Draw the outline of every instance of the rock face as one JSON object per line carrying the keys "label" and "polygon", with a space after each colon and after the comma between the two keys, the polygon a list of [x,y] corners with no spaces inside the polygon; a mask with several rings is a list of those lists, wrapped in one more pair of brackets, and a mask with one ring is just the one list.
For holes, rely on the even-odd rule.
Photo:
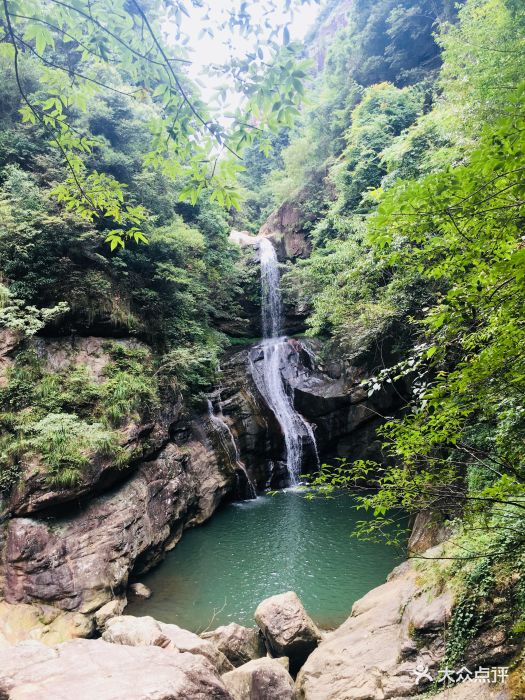
{"label": "rock face", "polygon": [[[13,515],[30,515],[42,510],[56,509],[66,503],[106,492],[115,484],[128,478],[130,471],[142,460],[146,460],[159,451],[168,440],[170,429],[179,418],[181,410],[180,400],[162,407],[148,423],[141,424],[130,420],[119,430],[119,441],[131,457],[130,465],[125,468],[115,466],[113,460],[97,455],[92,458],[87,469],[83,470],[78,481],[73,485],[61,488],[51,488],[44,471],[36,458],[24,464],[22,477],[1,505],[3,510]],[[106,348],[107,338],[86,337],[73,340],[69,338],[32,340],[32,348],[44,363],[48,371],[59,373],[71,368],[84,368],[92,382],[98,383],[104,380],[104,370],[111,358]],[[148,353],[148,347],[134,340],[114,339],[112,343],[128,349],[140,349]],[[4,344],[10,352],[15,348],[13,338],[10,346],[4,338]]]}
{"label": "rock face", "polygon": [[[354,604],[351,617],[336,630],[325,638],[307,660],[298,675],[296,684],[299,698],[306,700],[386,700],[417,696],[427,689],[428,681],[416,682],[415,668],[426,669],[436,679],[445,653],[444,640],[453,605],[453,596],[449,590],[432,587],[421,588],[421,574],[409,560],[394,570],[385,584],[374,589]],[[433,696],[442,700],[469,700],[474,697],[478,700],[505,700],[509,697],[505,689],[495,685],[487,689],[478,683],[468,682]],[[501,665],[515,653],[516,648],[502,640],[492,640],[492,647],[476,655],[471,648],[466,650],[464,661],[467,668],[475,669],[479,666]]]}
{"label": "rock face", "polygon": [[107,642],[132,646],[157,646],[167,649],[175,649],[181,652],[186,652],[203,656],[222,674],[233,669],[232,665],[221,651],[212,643],[201,638],[197,635],[172,624],[167,624],[160,622],[149,616],[140,617],[128,616],[120,616],[109,619],[102,637]]}
{"label": "rock face", "polygon": [[111,644],[101,640],[75,640],[50,648],[36,642],[26,642],[0,652],[0,696],[6,700],[54,700],[61,698],[108,700],[194,700],[232,700],[232,695],[228,692],[215,668],[203,656],[163,649],[152,646],[136,647]]}
{"label": "rock face", "polygon": [[230,471],[226,474],[198,425],[194,425],[182,449],[170,442],[154,461],[143,463],[129,480],[122,486],[94,499],[74,513],[53,519],[13,518],[6,525],[1,571],[3,580],[2,591],[6,601],[12,603],[50,603],[64,610],[92,613],[114,598],[124,598],[130,572],[138,575],[160,560],[166,550],[178,541],[184,527],[205,521],[232,487],[235,475]]}
{"label": "rock face", "polygon": [[262,658],[249,662],[230,672],[223,675],[222,679],[227,689],[235,700],[294,700],[296,696],[293,681],[287,670],[278,659]]}
{"label": "rock face", "polygon": [[228,659],[235,667],[241,666],[266,654],[265,646],[260,631],[254,628],[244,627],[236,623],[230,623],[229,625],[220,627],[215,630],[201,634],[202,639],[212,642]]}
{"label": "rock face", "polygon": [[407,545],[407,549],[410,554],[416,554],[421,553],[445,541],[451,535],[451,530],[437,515],[425,510],[417,514],[412,525],[410,537]]}
{"label": "rock face", "polygon": [[270,652],[275,656],[287,656],[290,660],[290,668],[293,675],[298,670],[310,654],[317,646],[321,638],[321,633],[307,614],[301,602],[296,594],[292,591],[267,598],[256,608],[255,619],[263,634]]}
{"label": "rock face", "polygon": [[300,697],[315,700],[377,700],[414,695],[417,691],[413,670],[421,664],[436,672],[444,652],[443,642],[439,635],[432,634],[427,645],[425,638],[417,645],[414,639],[414,632],[436,631],[443,628],[450,614],[451,600],[434,602],[427,614],[427,599],[417,586],[416,573],[408,562],[397,568],[388,582],[370,592],[354,604],[351,617],[340,627],[328,636],[308,659],[298,675],[297,684]]}

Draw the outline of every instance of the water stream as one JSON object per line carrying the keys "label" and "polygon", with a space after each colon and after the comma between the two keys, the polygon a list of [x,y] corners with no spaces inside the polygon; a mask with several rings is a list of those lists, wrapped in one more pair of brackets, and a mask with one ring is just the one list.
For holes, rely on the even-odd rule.
{"label": "water stream", "polygon": [[223,415],[221,402],[219,397],[219,408],[218,413],[215,413],[214,407],[212,402],[209,398],[207,402],[208,410],[208,414],[211,425],[217,434],[225,452],[229,455],[230,461],[236,470],[243,474],[248,498],[257,498],[256,487],[251,480],[244,464],[241,459],[238,447],[234,436]]}
{"label": "water stream", "polygon": [[261,281],[263,341],[262,346],[263,360],[262,383],[259,387],[265,399],[278,421],[284,436],[286,451],[286,464],[290,486],[299,485],[306,446],[309,452],[317,457],[316,443],[312,427],[294,408],[292,395],[288,393],[282,377],[282,370],[286,365],[290,350],[288,340],[283,334],[283,310],[280,286],[280,277],[277,257],[274,245],[266,238],[261,238],[259,245],[261,272]]}

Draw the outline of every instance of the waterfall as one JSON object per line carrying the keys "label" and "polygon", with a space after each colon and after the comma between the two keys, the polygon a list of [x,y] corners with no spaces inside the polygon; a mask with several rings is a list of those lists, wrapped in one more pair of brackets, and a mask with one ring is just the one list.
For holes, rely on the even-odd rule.
{"label": "waterfall", "polygon": [[241,459],[238,447],[233,434],[223,415],[221,403],[219,399],[219,411],[216,415],[212,402],[209,398],[207,401],[209,419],[225,450],[237,470],[242,472],[245,478],[246,485],[249,498],[253,499],[257,498],[256,488],[250,478],[244,464]]}
{"label": "waterfall", "polygon": [[[278,264],[276,253],[272,244],[267,238],[261,238],[259,246],[261,271],[262,315],[263,339],[262,347],[263,357],[262,385],[258,382],[259,387],[280,425],[284,436],[286,451],[286,463],[290,484],[293,486],[298,484],[302,468],[304,447],[308,445],[313,453],[317,456],[316,442],[311,425],[294,409],[292,396],[287,392],[282,376],[282,369],[286,367],[290,350],[288,340],[283,334],[283,315]],[[255,380],[255,370],[252,368],[252,374]]]}

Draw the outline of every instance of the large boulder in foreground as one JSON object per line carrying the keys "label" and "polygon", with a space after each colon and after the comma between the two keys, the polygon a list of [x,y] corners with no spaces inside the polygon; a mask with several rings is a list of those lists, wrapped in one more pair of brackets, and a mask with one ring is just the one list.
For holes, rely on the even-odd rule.
{"label": "large boulder in foreground", "polygon": [[275,656],[287,656],[290,660],[290,667],[292,675],[299,669],[321,640],[321,633],[306,612],[296,593],[291,591],[273,596],[263,601],[257,608],[255,614],[255,619],[263,634],[270,652]]}
{"label": "large boulder in foreground", "polygon": [[[421,697],[431,683],[424,679],[417,682],[416,669],[425,669],[434,680],[439,680],[439,670],[444,662],[446,633],[451,617],[454,601],[451,591],[443,582],[447,577],[446,567],[451,563],[438,559],[443,553],[440,546],[426,551],[427,558],[433,560],[431,566],[442,566],[441,576],[436,577],[434,569],[432,578],[422,562],[407,561],[393,571],[385,584],[374,589],[354,604],[351,616],[338,629],[327,635],[315,651],[309,657],[297,676],[296,685],[300,700],[400,700],[407,697]],[[518,650],[515,641],[494,629],[493,609],[488,621],[492,633],[489,644],[482,632],[465,651],[463,660],[453,670],[458,671],[463,664],[473,673],[480,667],[507,666]],[[484,689],[483,683],[471,681],[453,687],[435,696],[436,700],[508,700],[507,690],[495,683]]]}
{"label": "large boulder in foreground", "polygon": [[137,617],[124,615],[111,618],[107,621],[105,630],[102,637],[105,641],[115,644],[134,646],[155,646],[205,656],[221,674],[233,669],[232,665],[221,651],[209,641],[202,639],[196,634],[181,628],[176,625],[162,623],[149,616]]}
{"label": "large boulder in foreground", "polygon": [[260,658],[249,662],[224,675],[223,680],[224,684],[235,700],[294,700],[296,696],[293,681],[286,667],[287,663],[283,664],[281,659]]}
{"label": "large boulder in foreground", "polygon": [[135,647],[111,644],[101,640],[82,640],[78,639],[50,648],[36,642],[25,642],[0,652],[0,697],[9,700],[56,700],[60,698],[73,698],[77,700],[179,700],[232,700],[215,668],[203,656],[164,650],[155,646]]}
{"label": "large boulder in foreground", "polygon": [[[443,629],[450,615],[451,600],[430,603],[430,595],[421,593],[416,580],[416,572],[408,562],[396,569],[385,584],[374,589],[354,604],[351,617],[325,639],[306,661],[297,678],[299,697],[309,700],[377,700],[415,695],[418,691],[413,671],[418,666],[427,667],[436,673],[444,653],[442,635],[436,633]],[[413,632],[429,631],[428,643],[423,635],[416,645]]]}
{"label": "large boulder in foreground", "polygon": [[242,626],[236,623],[230,623],[230,625],[222,626],[212,631],[201,634],[201,638],[212,642],[228,659],[236,668],[248,662],[266,655],[266,651],[263,639],[259,630],[255,628],[250,628]]}

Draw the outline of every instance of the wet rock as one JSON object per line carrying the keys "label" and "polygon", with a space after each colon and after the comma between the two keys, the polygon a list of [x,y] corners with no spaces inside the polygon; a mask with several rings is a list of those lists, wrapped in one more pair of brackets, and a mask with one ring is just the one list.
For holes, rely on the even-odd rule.
{"label": "wet rock", "polygon": [[296,696],[293,681],[285,666],[278,659],[260,658],[247,663],[222,676],[224,684],[235,700],[294,700]]}
{"label": "wet rock", "polygon": [[55,700],[59,698],[87,698],[99,700],[183,700],[232,700],[215,668],[203,656],[164,650],[154,646],[136,647],[111,644],[102,640],[75,640],[50,648],[36,642],[25,642],[9,649],[0,651],[0,697],[15,700]]}
{"label": "wet rock", "polygon": [[152,595],[152,591],[143,583],[138,582],[130,584],[128,589],[128,593],[129,597],[140,599],[149,599]]}
{"label": "wet rock", "polygon": [[306,612],[301,602],[296,594],[292,591],[273,596],[263,601],[257,608],[255,614],[255,619],[263,634],[269,649],[274,656],[287,656],[290,660],[290,667],[293,675],[317,646],[321,638],[321,633]]}
{"label": "wet rock", "polygon": [[253,660],[266,655],[266,651],[262,637],[259,629],[244,627],[236,623],[230,623],[229,625],[220,627],[215,630],[201,634],[201,638],[212,642],[228,659],[236,668]]}
{"label": "wet rock", "polygon": [[166,549],[177,543],[185,526],[205,521],[233,486],[234,474],[223,470],[199,426],[195,425],[187,442],[180,448],[170,442],[154,461],[144,463],[125,484],[105,495],[95,498],[86,506],[68,516],[44,519],[16,517],[10,520],[5,527],[5,541],[0,568],[0,583],[5,600],[10,603],[51,603],[64,610],[93,613],[112,599],[125,597],[130,571],[138,575],[160,561]]}
{"label": "wet rock", "polygon": [[107,642],[132,646],[157,646],[167,649],[175,649],[181,652],[186,652],[201,655],[208,659],[221,674],[233,669],[232,665],[218,648],[210,642],[202,639],[197,635],[175,625],[162,623],[149,616],[140,617],[128,616],[120,616],[109,619],[102,637]]}

